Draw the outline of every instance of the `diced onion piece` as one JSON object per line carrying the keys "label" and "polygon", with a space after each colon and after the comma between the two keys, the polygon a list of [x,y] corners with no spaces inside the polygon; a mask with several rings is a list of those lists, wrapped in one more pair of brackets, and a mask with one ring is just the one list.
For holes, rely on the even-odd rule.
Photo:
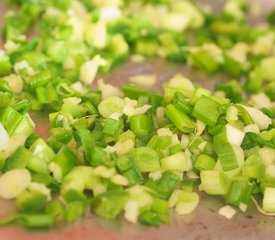
{"label": "diced onion piece", "polygon": [[149,74],[145,75],[138,75],[130,77],[130,81],[135,84],[141,86],[151,86],[155,85],[155,84],[157,80],[157,78],[155,74]]}
{"label": "diced onion piece", "polygon": [[113,168],[108,168],[104,166],[99,166],[95,168],[93,172],[95,175],[100,177],[108,179],[109,178],[115,175],[116,173],[115,169]]}
{"label": "diced onion piece", "polygon": [[199,120],[196,120],[196,127],[195,131],[196,135],[200,136],[202,134],[206,127],[206,124]]}
{"label": "diced onion piece", "polygon": [[112,22],[116,20],[121,17],[122,14],[121,11],[118,7],[112,6],[106,6],[108,7],[104,7],[100,9],[100,19],[105,22]]}
{"label": "diced onion piece", "polygon": [[124,208],[125,212],[124,216],[126,220],[132,223],[137,223],[139,212],[139,206],[137,202],[135,201],[128,201],[125,206]]}
{"label": "diced onion piece", "polygon": [[12,155],[17,149],[18,147],[23,146],[26,140],[26,136],[22,135],[15,135],[10,138],[8,143],[1,149],[1,152],[0,159],[5,159]]}
{"label": "diced onion piece", "polygon": [[232,206],[227,205],[225,206],[221,208],[220,208],[218,213],[228,219],[229,219],[233,218],[236,213],[236,210],[231,207]]}
{"label": "diced onion piece", "polygon": [[240,146],[242,144],[245,134],[246,133],[229,124],[226,125],[226,130],[227,138],[230,144]]}
{"label": "diced onion piece", "polygon": [[259,154],[265,166],[268,166],[275,163],[275,149],[266,147],[264,147],[259,150]]}
{"label": "diced onion piece", "polygon": [[8,82],[9,85],[12,90],[15,94],[18,94],[22,92],[24,83],[23,82],[22,78],[19,75],[13,74],[10,75],[3,78],[3,79]]}
{"label": "diced onion piece", "polygon": [[260,133],[260,132],[259,128],[257,124],[250,124],[246,126],[245,126],[243,130],[246,134],[248,132],[252,132],[258,134]]}
{"label": "diced onion piece", "polygon": [[242,203],[240,203],[239,208],[242,212],[246,212],[246,211],[248,207],[246,204]]}
{"label": "diced onion piece", "polygon": [[176,74],[176,75],[172,77],[169,81],[169,86],[176,88],[183,89],[191,90],[191,91],[195,90],[195,87],[191,80],[190,80],[182,75],[180,74]]}
{"label": "diced onion piece", "polygon": [[275,213],[275,188],[267,187],[266,187],[264,192],[263,203],[263,210],[267,212]]}
{"label": "diced onion piece", "polygon": [[115,184],[123,186],[127,186],[129,184],[128,179],[122,176],[122,175],[117,174],[111,177],[111,182]]}
{"label": "diced onion piece", "polygon": [[263,93],[259,93],[257,94],[253,94],[250,99],[250,100],[253,104],[253,106],[259,109],[264,108],[269,108],[271,105],[271,100]]}
{"label": "diced onion piece", "polygon": [[104,99],[111,96],[119,96],[121,95],[121,91],[116,87],[110,84],[108,84],[104,83],[103,79],[100,79],[97,81],[98,85],[98,89],[101,90],[102,98]]}
{"label": "diced onion piece", "polygon": [[261,111],[255,108],[250,107],[243,105],[239,105],[241,106],[248,112],[252,119],[258,126],[260,130],[264,130],[264,129],[268,128],[268,127],[272,122],[272,120],[266,115]]}
{"label": "diced onion piece", "polygon": [[0,176],[0,196],[4,199],[13,199],[15,198],[27,188],[31,181],[31,176],[28,170],[24,169],[15,169],[7,172]]}
{"label": "diced onion piece", "polygon": [[149,178],[155,181],[160,179],[162,175],[162,172],[161,171],[157,171],[155,172],[150,172],[149,174]]}
{"label": "diced onion piece", "polygon": [[34,75],[35,73],[34,71],[27,61],[23,60],[23,61],[15,63],[14,68],[15,73],[18,74],[19,74],[21,70],[26,70],[27,74],[30,76]]}
{"label": "diced onion piece", "polygon": [[186,30],[190,22],[190,17],[183,15],[179,13],[170,13],[166,15],[165,15],[163,19],[162,20],[162,27],[168,30],[176,31],[177,32],[181,32]]}
{"label": "diced onion piece", "polygon": [[88,85],[92,84],[95,78],[99,67],[102,66],[104,66],[108,63],[104,59],[99,56],[101,55],[96,55],[93,59],[85,63],[81,66],[80,73],[80,81]]}
{"label": "diced onion piece", "polygon": [[9,140],[9,136],[3,125],[0,123],[0,150],[1,150],[8,144]]}
{"label": "diced onion piece", "polygon": [[54,162],[51,162],[48,167],[49,169],[52,173],[54,178],[59,182],[61,182],[61,181],[63,177],[62,171],[59,165]]}
{"label": "diced onion piece", "polygon": [[126,204],[124,208],[125,212],[124,217],[125,215],[126,220],[130,222],[135,223],[137,222],[140,208],[146,207],[151,205],[153,201],[153,197],[147,192],[146,191],[144,187],[142,186],[137,185],[127,190],[130,195],[129,200]]}

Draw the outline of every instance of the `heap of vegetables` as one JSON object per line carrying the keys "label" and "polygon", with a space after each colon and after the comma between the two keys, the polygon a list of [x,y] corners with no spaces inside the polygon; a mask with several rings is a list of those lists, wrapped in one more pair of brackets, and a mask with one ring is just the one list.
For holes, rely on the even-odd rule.
{"label": "heap of vegetables", "polygon": [[[210,195],[223,195],[225,203],[245,212],[253,199],[262,213],[275,214],[275,100],[274,49],[274,14],[270,14],[268,27],[251,28],[246,21],[247,6],[242,0],[228,0],[221,15],[214,15],[211,11],[199,7],[191,1],[164,0],[154,1],[108,1],[66,0],[58,1],[30,0],[24,1],[16,0],[20,10],[7,13],[3,30],[4,48],[0,55],[0,147],[0,198],[14,199],[19,213],[1,221],[0,226],[14,222],[25,227],[49,227],[63,221],[72,222],[84,215],[89,206],[92,212],[103,218],[114,219],[123,213],[126,221],[154,226],[170,222],[169,208],[174,208],[178,214],[188,214],[196,208],[199,202],[198,189]],[[185,62],[209,73],[223,71],[237,78],[224,84],[217,84],[214,93],[196,85],[182,75],[176,75],[163,85],[164,95],[130,84],[123,84],[120,89],[100,81],[96,90],[90,87],[98,72],[109,72],[112,67],[126,60],[131,53],[134,59],[159,56],[174,61]],[[48,140],[34,133],[34,123],[28,114],[29,110],[43,110],[49,112],[50,129]],[[36,24],[38,29],[38,37],[27,41],[27,31]],[[227,205],[220,213],[230,218],[235,212]],[[248,93],[244,100],[243,87]]]}

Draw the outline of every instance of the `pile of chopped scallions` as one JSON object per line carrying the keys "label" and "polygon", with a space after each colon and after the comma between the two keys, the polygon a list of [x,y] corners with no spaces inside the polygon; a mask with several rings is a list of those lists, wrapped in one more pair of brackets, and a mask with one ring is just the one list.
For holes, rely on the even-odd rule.
{"label": "pile of chopped scallions", "polygon": [[[200,6],[190,0],[78,0],[12,0],[19,8],[6,13],[3,30],[4,47],[0,54],[0,198],[14,200],[19,213],[0,221],[0,225],[16,223],[24,227],[37,228],[54,226],[61,222],[73,222],[84,216],[88,207],[95,215],[108,219],[115,219],[122,214],[128,222],[156,226],[170,222],[169,208],[174,208],[177,214],[190,214],[199,203],[198,191],[223,197],[225,205],[218,213],[231,219],[238,208],[244,212],[255,202],[260,212],[269,215],[275,214],[275,46],[275,12],[270,13],[266,26],[250,26],[247,21],[248,4],[241,0],[227,0],[221,13],[215,14],[208,8]],[[98,73],[110,72],[111,68],[127,60],[130,55],[133,62],[141,62],[150,57],[160,57],[173,61],[185,63],[211,74],[221,71],[233,77],[232,81],[216,85],[214,93],[201,87],[181,75],[176,75],[164,84],[162,95],[134,84],[150,85],[157,83],[153,75],[134,76],[131,80],[135,84],[124,83],[120,89],[99,79],[97,89],[90,87]],[[41,110],[49,112],[49,136],[46,140],[34,132],[35,125],[27,112]],[[38,30],[37,36],[30,39],[26,36],[32,27]]]}

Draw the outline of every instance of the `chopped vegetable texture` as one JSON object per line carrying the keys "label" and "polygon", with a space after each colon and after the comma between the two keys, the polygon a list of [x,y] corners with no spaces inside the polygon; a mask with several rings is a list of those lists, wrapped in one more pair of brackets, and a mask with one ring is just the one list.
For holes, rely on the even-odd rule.
{"label": "chopped vegetable texture", "polygon": [[[211,195],[221,195],[226,205],[218,211],[223,217],[232,218],[236,212],[235,208],[246,211],[257,196],[263,207],[257,206],[263,214],[275,214],[275,104],[274,10],[269,16],[267,27],[255,26],[251,27],[246,19],[247,4],[243,1],[227,0],[221,13],[217,15],[190,0],[158,1],[12,1],[19,7],[5,16],[3,32],[4,46],[0,54],[0,198],[15,200],[18,213],[0,221],[0,225],[15,223],[26,228],[42,228],[55,226],[64,221],[70,223],[85,216],[86,209],[101,217],[113,220],[123,214],[128,222],[157,226],[171,222],[169,208],[174,208],[177,214],[184,215],[195,211],[200,199],[199,190]],[[147,57],[159,57],[176,62],[186,63],[190,66],[212,74],[220,71],[235,78],[227,83],[217,83],[214,93],[201,87],[184,76],[177,74],[163,84],[164,95],[139,86],[149,87],[155,85],[158,76],[150,75],[131,76],[130,83],[124,83],[120,89],[100,79],[96,88],[90,86],[101,73],[109,73],[114,66],[127,61],[131,53],[136,61],[145,61]],[[35,124],[29,114],[31,110],[49,112],[49,137],[45,139],[35,133]],[[39,34],[30,40],[27,34],[36,23]]]}

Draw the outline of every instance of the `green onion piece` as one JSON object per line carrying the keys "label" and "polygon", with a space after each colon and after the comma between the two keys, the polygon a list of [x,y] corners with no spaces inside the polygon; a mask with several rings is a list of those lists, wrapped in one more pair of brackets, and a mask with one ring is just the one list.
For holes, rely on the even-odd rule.
{"label": "green onion piece", "polygon": [[28,228],[47,228],[52,226],[55,225],[56,221],[55,221],[54,217],[51,216],[46,214],[16,214],[16,215],[9,217],[6,219],[0,221],[0,226],[2,225],[6,225],[11,223],[14,222],[21,226]]}
{"label": "green onion piece", "polygon": [[130,120],[130,128],[136,135],[140,137],[145,136],[146,136],[152,131],[152,127],[153,123],[150,117],[146,115],[142,114],[138,115],[135,115],[131,117],[130,116],[129,122]]}
{"label": "green onion piece", "polygon": [[148,190],[150,193],[159,198],[164,199],[168,199],[173,191],[175,190],[180,183],[180,179],[179,176],[174,173],[170,171],[165,171],[167,172],[164,172],[159,180],[155,181],[148,180],[145,184],[149,189]]}
{"label": "green onion piece", "polygon": [[143,182],[143,177],[141,173],[137,167],[134,167],[130,169],[122,173],[122,174],[128,181],[128,185],[131,186],[138,184],[142,182]]}
{"label": "green onion piece", "polygon": [[32,155],[30,159],[29,160],[27,167],[33,171],[35,172],[42,173],[48,173],[48,163],[52,161],[54,159],[55,155],[55,154],[51,148],[40,138],[34,142],[30,148]]}
{"label": "green onion piece", "polygon": [[188,133],[194,131],[195,127],[195,123],[190,119],[186,113],[178,109],[175,105],[170,104],[165,107],[165,114],[170,121],[174,123],[177,128],[181,131],[185,133]]}
{"label": "green onion piece", "polygon": [[12,71],[12,67],[9,57],[5,55],[0,54],[0,77],[2,77],[7,75],[11,73]]}
{"label": "green onion piece", "polygon": [[8,171],[13,169],[24,168],[27,166],[28,162],[31,157],[32,153],[23,146],[20,146],[10,158],[8,158],[5,164],[5,171]]}
{"label": "green onion piece", "polygon": [[166,171],[167,170],[171,170],[186,171],[190,170],[192,168],[192,164],[188,158],[187,159],[185,155],[183,152],[179,152],[175,154],[167,157],[160,160],[161,166],[162,169]]}
{"label": "green onion piece", "polygon": [[275,211],[275,188],[270,187],[266,187],[264,191],[263,202],[263,210],[270,213],[274,213]]}
{"label": "green onion piece", "polygon": [[108,157],[106,151],[104,151],[104,149],[100,147],[94,146],[96,147],[93,147],[90,151],[90,155],[89,162],[91,165],[92,166],[97,166],[104,165],[108,159]]}
{"label": "green onion piece", "polygon": [[119,113],[120,115],[123,111],[124,105],[124,101],[119,97],[113,96],[115,97],[110,97],[106,98],[101,102],[99,103],[98,108],[99,113],[105,118],[111,117],[109,116],[114,113]]}
{"label": "green onion piece", "polygon": [[170,222],[169,215],[167,214],[158,213],[151,210],[146,210],[142,212],[141,213],[138,218],[139,222],[146,225],[151,226],[158,226],[162,223],[168,224]]}
{"label": "green onion piece", "polygon": [[231,145],[228,141],[225,127],[219,134],[218,134],[214,136],[213,141],[215,151],[217,154],[220,160],[222,168],[225,172],[230,170],[235,169],[241,166],[243,161],[243,152],[242,150],[239,146]]}
{"label": "green onion piece", "polygon": [[62,220],[64,218],[65,210],[65,209],[61,202],[57,200],[55,200],[53,201],[48,204],[47,205],[45,209],[45,213],[49,215],[54,217],[58,221]]}
{"label": "green onion piece", "polygon": [[59,184],[56,179],[54,179],[51,175],[47,174],[35,173],[33,174],[32,175],[32,181],[35,182],[40,183],[46,186],[47,186],[53,190],[58,190],[59,188]]}
{"label": "green onion piece", "polygon": [[130,130],[128,130],[123,132],[118,136],[117,141],[125,142],[129,140],[133,140],[134,143],[136,135]]}
{"label": "green onion piece", "polygon": [[32,89],[38,88],[39,87],[43,87],[49,82],[51,78],[51,73],[47,70],[43,70],[45,71],[42,71],[31,77],[29,81],[30,81],[30,85]]}
{"label": "green onion piece", "polygon": [[240,83],[235,80],[233,80],[226,83],[220,84],[216,84],[215,89],[217,91],[222,91],[225,93],[226,97],[230,99],[232,102],[237,103],[242,101],[242,88],[240,84]]}
{"label": "green onion piece", "polygon": [[250,155],[245,161],[242,167],[242,175],[250,179],[255,179],[258,181],[262,181],[264,177],[265,171],[265,167],[262,160],[258,156],[254,155]]}
{"label": "green onion piece", "polygon": [[77,158],[75,154],[69,147],[65,146],[64,147],[60,149],[60,151],[56,154],[54,159],[53,161],[60,169],[62,173],[62,176],[64,176],[69,172],[70,172],[77,162]]}
{"label": "green onion piece", "polygon": [[63,97],[72,97],[74,95],[74,91],[71,87],[70,88],[66,82],[61,82],[61,83],[57,85],[56,90],[58,94],[59,95]]}
{"label": "green onion piece", "polygon": [[13,169],[2,174],[0,178],[0,197],[4,199],[13,199],[15,198],[24,191],[26,190],[29,185],[31,181],[31,177],[29,171],[25,169]]}
{"label": "green onion piece", "polygon": [[275,138],[275,130],[273,127],[273,129],[266,131],[264,131],[260,133],[260,137],[265,140],[268,141],[273,140],[271,139]]}
{"label": "green onion piece", "polygon": [[169,151],[169,155],[173,155],[177,153],[182,151],[183,149],[182,150],[182,145],[180,144],[176,144],[178,145],[173,145],[175,146],[170,147]]}
{"label": "green onion piece", "polygon": [[17,127],[22,120],[23,118],[23,116],[12,108],[10,107],[8,107],[3,110],[3,111],[0,118],[0,121],[5,128],[9,135],[12,136],[14,133]]}
{"label": "green onion piece", "polygon": [[163,100],[164,100],[162,96],[161,96],[157,93],[154,92],[150,94],[150,104],[152,107],[152,109],[156,109],[158,107],[162,106],[163,102]]}
{"label": "green onion piece", "polygon": [[43,87],[39,87],[35,88],[35,90],[36,96],[38,100],[41,104],[45,104],[49,103],[49,97],[48,97],[46,89]]}
{"label": "green onion piece", "polygon": [[215,101],[208,97],[204,96],[202,96],[198,101],[194,107],[193,111],[192,112],[192,116],[198,119],[204,123],[209,126],[215,126],[216,123],[219,116],[218,105]]}
{"label": "green onion piece", "polygon": [[74,189],[71,189],[67,191],[62,195],[63,200],[67,203],[74,202],[80,202],[87,203],[87,198],[83,193],[78,191]]}
{"label": "green onion piece", "polygon": [[19,100],[14,103],[10,105],[13,109],[23,114],[24,113],[25,113],[31,108],[30,103],[27,99],[21,99],[23,100]]}
{"label": "green onion piece", "polygon": [[80,144],[83,148],[84,158],[86,162],[91,162],[91,148],[94,144],[94,140],[92,138],[90,131],[87,129],[78,129],[76,133],[77,136],[76,136],[79,140]]}
{"label": "green onion piece", "polygon": [[215,58],[212,53],[206,50],[201,50],[194,53],[191,53],[190,58],[190,60],[193,66],[197,68],[205,71],[208,73],[214,73],[219,70],[220,64]]}
{"label": "green onion piece", "polygon": [[85,189],[92,190],[95,186],[100,180],[93,172],[93,168],[89,166],[77,166],[72,169],[64,178],[61,184],[60,190],[61,192],[61,196],[62,196],[72,189],[82,193]]}
{"label": "green onion piece", "polygon": [[195,168],[196,169],[200,171],[205,170],[213,170],[215,166],[215,162],[216,163],[214,159],[210,156],[205,154],[201,154],[197,159],[194,166]]}
{"label": "green onion piece", "polygon": [[242,74],[243,70],[243,64],[237,61],[233,58],[228,55],[229,54],[224,54],[224,62],[222,66],[223,70],[228,73],[233,77],[238,77]]}
{"label": "green onion piece", "polygon": [[188,192],[192,192],[194,187],[194,181],[192,180],[186,179],[182,181],[181,185],[181,189]]}
{"label": "green onion piece", "polygon": [[125,96],[132,99],[137,99],[141,96],[148,96],[149,94],[150,93],[146,90],[142,88],[137,87],[132,85],[127,84],[123,84],[122,86],[122,90],[124,95]]}
{"label": "green onion piece", "polygon": [[177,88],[165,83],[164,85],[163,83],[164,97],[165,102],[170,103],[173,99],[176,93],[179,92],[184,96],[187,97],[191,97],[194,93],[194,91],[189,89]]}
{"label": "green onion piece", "polygon": [[87,109],[85,107],[80,104],[73,104],[75,103],[66,102],[66,103],[62,105],[62,109],[61,109],[64,114],[68,114],[72,115],[73,118],[80,118],[84,116],[87,111]]}
{"label": "green onion piece", "polygon": [[134,160],[130,153],[129,155],[124,155],[120,156],[117,160],[117,167],[120,173],[125,177],[126,177],[129,183],[129,186],[133,186],[134,185],[142,182],[143,181],[143,177]]}
{"label": "green onion piece", "polygon": [[53,138],[59,142],[61,142],[65,144],[67,144],[73,139],[73,135],[72,130],[63,128],[61,127],[57,127],[59,128],[54,128],[50,130],[50,134],[51,136],[49,137],[50,139]]}
{"label": "green onion piece", "polygon": [[243,178],[237,178],[231,182],[228,192],[226,196],[226,203],[231,204],[235,206],[240,207],[241,204],[243,204],[247,207],[250,202],[254,187],[254,184],[250,183],[247,179]]}
{"label": "green onion piece", "polygon": [[127,192],[118,190],[114,191],[109,191],[102,194],[100,194],[93,198],[91,203],[92,207],[92,210],[99,216],[108,219],[115,219],[122,210],[124,207],[127,201],[129,196]]}
{"label": "green onion piece", "polygon": [[84,215],[85,208],[85,204],[81,201],[73,201],[68,204],[67,205],[65,209],[64,217],[67,222],[73,222],[80,217]]}
{"label": "green onion piece", "polygon": [[14,130],[13,134],[16,135],[26,135],[24,136],[28,137],[34,132],[35,126],[34,122],[32,120],[28,114],[29,113],[26,113],[18,124]]}
{"label": "green onion piece", "polygon": [[194,211],[194,210],[197,206],[199,202],[199,197],[197,193],[184,191],[182,190],[175,190],[172,194],[169,199],[169,207],[175,207],[176,212],[180,215],[184,214],[188,214]]}
{"label": "green onion piece", "polygon": [[46,205],[47,201],[47,197],[46,195],[34,190],[26,190],[19,195],[18,196],[16,200],[16,205],[18,209],[22,212],[29,212],[27,213],[34,212],[32,213],[38,212]]}
{"label": "green onion piece", "polygon": [[154,198],[154,200],[152,204],[151,209],[154,213],[155,212],[159,213],[164,214],[168,212],[168,202],[165,200],[158,198]]}
{"label": "green onion piece", "polygon": [[173,98],[173,102],[176,107],[181,110],[188,114],[191,114],[193,109],[192,105],[188,102],[186,101],[186,97],[181,93],[180,92],[176,92]]}
{"label": "green onion piece", "polygon": [[255,133],[251,132],[247,132],[241,146],[244,149],[250,149],[250,148],[258,146],[263,147],[267,147],[275,149],[275,143],[274,139],[267,141],[262,138],[262,137]]}
{"label": "green onion piece", "polygon": [[224,195],[226,194],[228,190],[228,186],[227,181],[223,173],[215,170],[204,170],[200,172],[201,183],[201,187],[203,191],[210,195]]}
{"label": "green onion piece", "polygon": [[104,124],[103,133],[109,136],[115,137],[115,136],[119,135],[119,134],[121,131],[123,127],[123,125],[121,121],[112,119],[111,118],[107,118]]}
{"label": "green onion piece", "polygon": [[8,82],[2,79],[0,79],[0,91],[5,92],[12,94],[13,94],[13,92],[8,83]]}
{"label": "green onion piece", "polygon": [[136,164],[138,168],[141,172],[152,172],[160,170],[160,166],[159,157],[156,151],[153,150],[147,147],[140,147],[132,150],[131,153],[133,157],[133,159]]}
{"label": "green onion piece", "polygon": [[9,106],[11,102],[12,101],[11,96],[8,92],[0,92],[0,109],[2,109]]}

